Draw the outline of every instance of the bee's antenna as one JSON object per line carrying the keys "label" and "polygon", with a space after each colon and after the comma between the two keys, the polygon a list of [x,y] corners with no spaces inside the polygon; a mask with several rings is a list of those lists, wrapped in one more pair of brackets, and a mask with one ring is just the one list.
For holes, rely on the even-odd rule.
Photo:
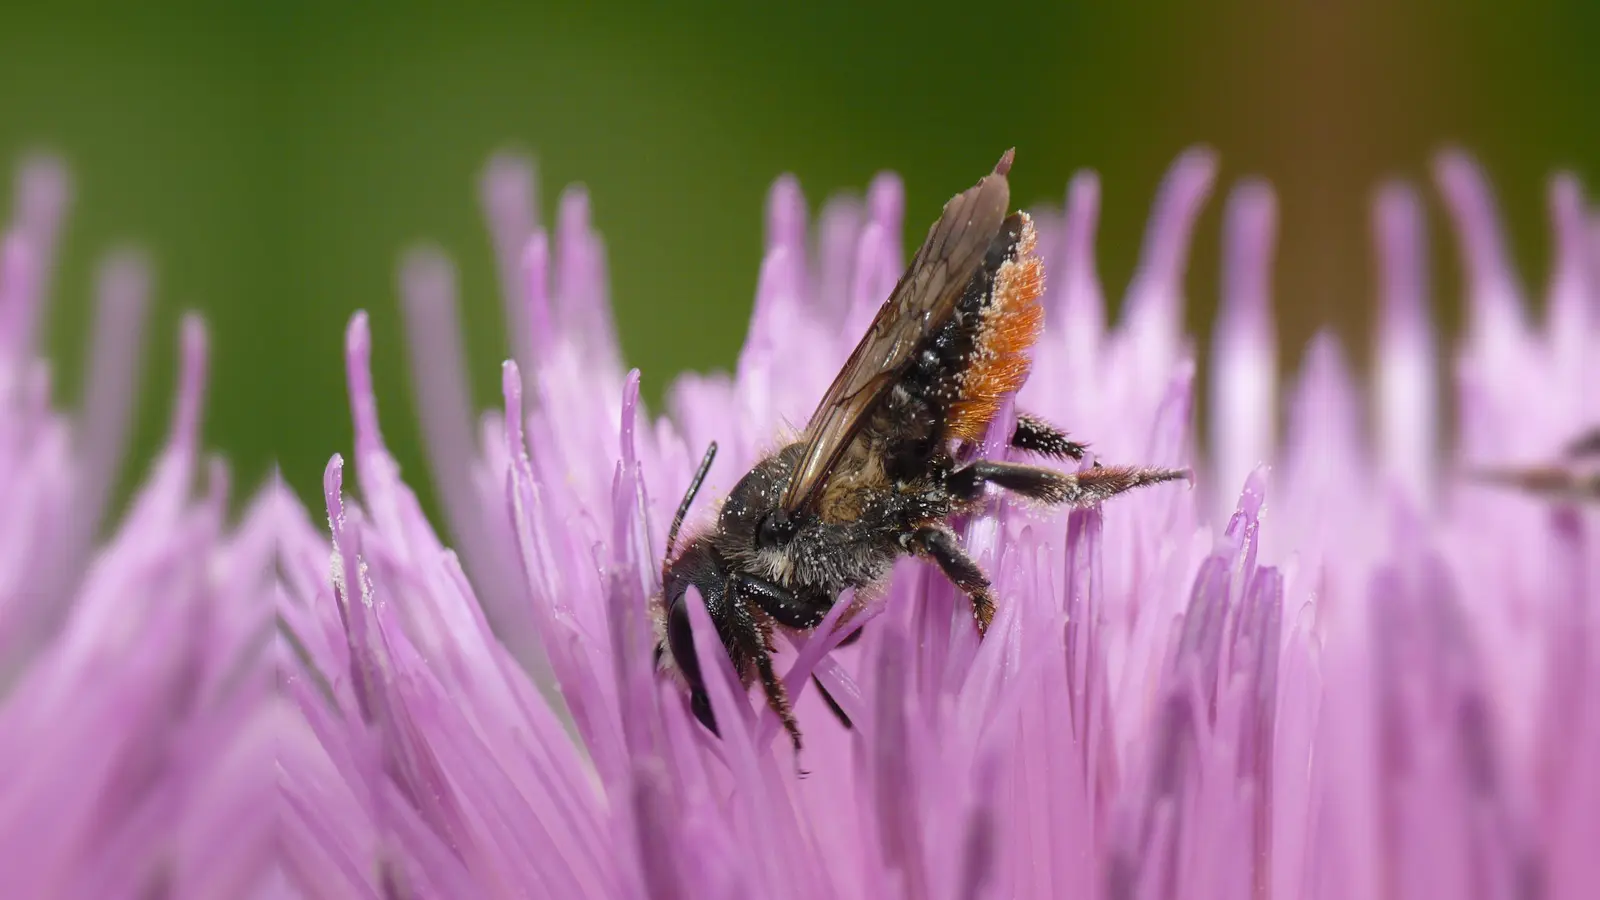
{"label": "bee's antenna", "polygon": [[709,445],[703,460],[695,473],[677,510],[667,537],[664,558],[670,558],[680,529],[693,501],[699,490],[711,466],[717,451],[717,444],[713,441]]}

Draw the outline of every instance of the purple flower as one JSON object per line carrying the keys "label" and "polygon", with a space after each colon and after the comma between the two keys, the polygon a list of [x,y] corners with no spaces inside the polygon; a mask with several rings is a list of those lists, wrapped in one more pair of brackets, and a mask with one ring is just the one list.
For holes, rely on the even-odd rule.
{"label": "purple flower", "polygon": [[240,897],[264,878],[272,861],[273,681],[262,650],[272,632],[272,561],[284,489],[272,487],[252,504],[237,528],[227,528],[228,471],[213,459],[198,494],[199,428],[207,359],[206,334],[197,317],[184,320],[177,404],[167,442],[124,517],[95,545],[130,425],[150,277],[137,255],[114,255],[101,270],[83,407],[71,416],[53,410],[49,366],[37,356],[37,328],[48,292],[54,248],[69,194],[65,171],[52,160],[26,164],[18,180],[18,203],[0,253],[0,590],[0,885],[12,897]]}
{"label": "purple flower", "polygon": [[[903,561],[862,642],[835,650],[837,614],[778,657],[807,739],[803,780],[774,715],[739,687],[701,605],[689,606],[720,741],[696,724],[681,689],[652,670],[649,604],[671,515],[708,441],[722,447],[703,496],[716,498],[807,415],[901,272],[902,189],[892,175],[824,206],[813,227],[795,180],[779,179],[768,201],[765,254],[748,338],[733,375],[684,375],[669,387],[664,416],[641,409],[638,372],[623,374],[607,305],[604,250],[579,189],[563,196],[553,244],[532,217],[530,170],[508,158],[491,164],[483,186],[516,361],[504,364],[504,412],[470,421],[450,264],[431,250],[410,257],[400,277],[430,463],[458,549],[446,549],[385,450],[373,401],[366,316],[352,320],[347,345],[359,505],[335,456],[324,481],[334,549],[306,520],[284,533],[284,627],[300,648],[283,686],[303,714],[279,743],[286,875],[314,896],[1366,898],[1591,896],[1600,878],[1600,521],[1564,493],[1555,503],[1461,477],[1476,470],[1546,464],[1600,409],[1600,284],[1592,264],[1600,230],[1570,177],[1551,188],[1558,252],[1543,319],[1534,319],[1511,274],[1486,184],[1464,156],[1443,156],[1436,173],[1467,258],[1471,329],[1447,355],[1426,308],[1420,202],[1406,186],[1386,186],[1374,205],[1383,298],[1371,391],[1353,375],[1334,337],[1318,337],[1280,403],[1268,283],[1277,214],[1269,186],[1245,181],[1227,200],[1223,310],[1213,339],[1208,446],[1194,436],[1196,361],[1180,323],[1189,233],[1216,177],[1212,155],[1194,150],[1179,158],[1156,199],[1141,265],[1112,326],[1092,259],[1100,189],[1092,173],[1074,178],[1064,210],[1034,213],[1048,275],[1046,330],[1018,404],[1067,426],[1109,460],[1176,466],[1203,460],[1198,488],[1153,487],[1097,509],[1050,515],[1006,503],[964,525],[963,540],[995,580],[1000,612],[980,645],[964,598],[928,566]],[[814,671],[856,724],[844,731],[807,683]]]}

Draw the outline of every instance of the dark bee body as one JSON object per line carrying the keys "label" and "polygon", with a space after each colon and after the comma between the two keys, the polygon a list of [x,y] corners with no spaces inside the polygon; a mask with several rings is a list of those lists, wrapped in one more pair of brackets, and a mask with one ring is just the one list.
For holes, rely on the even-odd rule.
{"label": "dark bee body", "polygon": [[[970,458],[1004,401],[1026,380],[1030,350],[1042,325],[1043,272],[1030,219],[1021,212],[1007,216],[1009,152],[991,176],[952,200],[814,414],[801,438],[758,463],[730,492],[711,531],[691,539],[675,558],[670,537],[660,600],[658,661],[669,656],[688,684],[695,716],[716,731],[693,648],[684,598],[689,586],[697,587],[737,673],[748,684],[758,679],[798,750],[801,740],[784,687],[772,669],[770,636],[775,627],[803,631],[817,627],[846,588],[855,588],[858,599],[875,593],[899,556],[913,554],[930,559],[971,599],[979,632],[986,630],[995,609],[989,582],[945,522],[978,508],[988,483],[1048,504],[1089,505],[1138,486],[1187,477],[1187,471],[1100,466],[1074,475],[1032,466]],[[1012,447],[1059,459],[1081,459],[1086,449],[1038,418],[1022,415],[1009,441]],[[679,511],[680,522],[699,482],[699,475]]]}

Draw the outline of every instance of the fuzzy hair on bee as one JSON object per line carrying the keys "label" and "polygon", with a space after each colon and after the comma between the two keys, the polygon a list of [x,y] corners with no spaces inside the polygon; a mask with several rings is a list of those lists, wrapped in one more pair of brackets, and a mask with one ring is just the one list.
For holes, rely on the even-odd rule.
{"label": "fuzzy hair on bee", "polygon": [[[732,488],[712,523],[677,547],[677,534],[716,453],[713,444],[686,492],[668,535],[660,593],[651,602],[657,633],[656,664],[687,687],[691,712],[714,734],[717,729],[693,646],[686,596],[695,587],[738,677],[748,687],[758,682],[799,754],[803,741],[787,691],[773,667],[774,633],[813,631],[848,589],[861,607],[880,595],[895,561],[908,554],[931,562],[969,598],[979,636],[987,632],[997,601],[986,573],[964,548],[948,520],[981,512],[990,487],[1045,506],[1090,507],[1134,488],[1192,478],[1189,469],[1099,465],[1076,472],[979,458],[975,451],[1007,401],[1028,379],[1032,349],[1043,328],[1044,269],[1033,224],[1026,212],[1009,212],[1010,150],[989,175],[950,201],[798,437],[762,459]],[[1018,413],[1008,446],[1048,460],[1081,462],[1088,449],[1036,415]],[[823,698],[848,728],[848,718],[815,678]],[[839,625],[847,630],[858,609],[851,609]]]}

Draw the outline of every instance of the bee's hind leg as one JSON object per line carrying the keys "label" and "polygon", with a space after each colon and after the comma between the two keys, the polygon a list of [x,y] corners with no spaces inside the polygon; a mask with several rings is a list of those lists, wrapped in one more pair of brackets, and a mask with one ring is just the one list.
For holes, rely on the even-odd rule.
{"label": "bee's hind leg", "polygon": [[980,636],[985,634],[993,618],[995,608],[989,579],[978,564],[962,548],[956,535],[947,528],[935,525],[928,525],[917,529],[909,538],[909,549],[916,554],[931,558],[940,568],[947,578],[969,597]]}
{"label": "bee's hind leg", "polygon": [[1191,470],[1124,466],[1098,466],[1084,472],[1065,473],[1041,467],[984,460],[977,460],[949,475],[948,489],[961,500],[977,500],[986,484],[992,484],[1037,501],[1053,505],[1060,504],[1078,507],[1092,506],[1132,489],[1191,477]]}
{"label": "bee's hind leg", "polygon": [[1070,439],[1065,432],[1041,418],[1030,413],[1019,413],[1016,418],[1016,424],[1009,441],[1011,447],[1051,458],[1060,459],[1082,460],[1088,451],[1087,446]]}

